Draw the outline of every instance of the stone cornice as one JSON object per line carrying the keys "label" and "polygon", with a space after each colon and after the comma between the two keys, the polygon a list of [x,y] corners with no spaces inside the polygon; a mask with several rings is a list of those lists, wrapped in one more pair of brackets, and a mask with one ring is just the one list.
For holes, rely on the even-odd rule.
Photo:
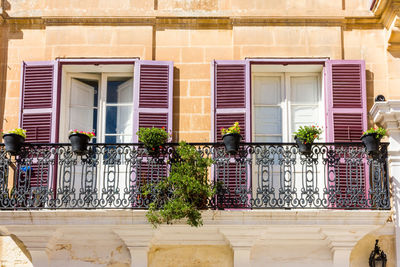
{"label": "stone cornice", "polygon": [[59,25],[116,25],[120,26],[129,25],[156,25],[162,27],[193,27],[216,28],[223,28],[235,26],[245,26],[249,25],[254,26],[270,26],[279,25],[302,26],[310,25],[315,26],[340,26],[349,28],[354,27],[377,28],[383,28],[380,19],[373,16],[356,17],[336,16],[330,16],[326,17],[320,16],[284,16],[280,17],[268,16],[142,16],[133,16],[131,17],[4,17],[4,23],[19,25],[23,27],[27,25],[54,26]]}
{"label": "stone cornice", "polygon": [[400,100],[388,100],[390,101],[382,102],[378,102],[374,103],[373,107],[371,108],[370,113],[375,123],[380,124],[385,128],[392,129],[398,129],[400,125],[399,123],[400,121]]}

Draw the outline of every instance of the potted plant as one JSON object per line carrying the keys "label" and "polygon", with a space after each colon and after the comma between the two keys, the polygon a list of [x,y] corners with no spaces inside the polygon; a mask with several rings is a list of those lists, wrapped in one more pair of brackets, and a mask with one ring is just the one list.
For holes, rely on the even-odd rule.
{"label": "potted plant", "polygon": [[154,128],[139,128],[139,130],[137,133],[139,142],[142,142],[144,146],[147,150],[148,154],[153,156],[159,154],[160,149],[162,149],[164,145],[168,140],[170,136],[166,130],[165,127],[160,128],[156,128],[152,127]]}
{"label": "potted plant", "polygon": [[380,141],[385,135],[386,137],[386,129],[385,129],[381,127],[376,127],[372,128],[368,129],[370,130],[365,131],[361,137],[361,140],[364,145],[365,146],[368,153],[369,154],[375,154],[379,151]]}
{"label": "potted plant", "polygon": [[88,144],[91,139],[95,136],[95,132],[90,132],[80,131],[76,129],[74,130],[70,130],[69,135],[69,139],[71,143],[72,149],[73,152],[79,155],[80,155],[84,154],[88,152],[87,147]]}
{"label": "potted plant", "polygon": [[299,152],[303,154],[311,154],[312,150],[312,145],[316,139],[320,139],[319,138],[322,133],[322,129],[317,126],[314,125],[310,126],[300,126],[298,130],[294,133],[296,137],[294,137],[299,149]]}
{"label": "potted plant", "polygon": [[148,186],[145,190],[144,196],[149,196],[153,199],[149,206],[147,217],[148,221],[155,227],[162,223],[171,224],[178,220],[186,218],[189,225],[198,227],[202,225],[202,220],[200,210],[205,210],[208,206],[208,200],[212,198],[215,194],[215,188],[208,180],[208,169],[212,163],[211,158],[205,158],[197,151],[195,147],[184,142],[180,142],[176,150],[178,159],[172,162],[170,171],[168,176],[157,184]]}
{"label": "potted plant", "polygon": [[239,148],[239,144],[242,138],[240,134],[240,129],[239,122],[235,122],[232,126],[227,129],[223,128],[221,130],[222,137],[226,150],[227,153],[232,154],[236,154]]}
{"label": "potted plant", "polygon": [[19,152],[21,147],[25,140],[26,136],[26,130],[19,128],[17,128],[3,133],[3,138],[5,146],[5,150],[10,153],[15,154]]}

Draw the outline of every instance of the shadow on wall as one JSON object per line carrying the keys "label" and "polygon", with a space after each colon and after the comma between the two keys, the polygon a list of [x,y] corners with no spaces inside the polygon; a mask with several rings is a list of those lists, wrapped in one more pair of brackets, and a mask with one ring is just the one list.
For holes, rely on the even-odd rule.
{"label": "shadow on wall", "polygon": [[179,129],[180,121],[180,115],[179,117],[180,109],[180,70],[176,67],[174,67],[174,72],[173,93],[173,131],[172,136],[173,142],[176,141],[181,140],[179,139],[179,135],[180,127]]}

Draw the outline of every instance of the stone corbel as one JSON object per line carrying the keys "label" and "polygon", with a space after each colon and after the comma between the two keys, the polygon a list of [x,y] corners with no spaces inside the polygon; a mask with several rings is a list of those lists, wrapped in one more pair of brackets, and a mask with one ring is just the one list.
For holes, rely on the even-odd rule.
{"label": "stone corbel", "polygon": [[234,267],[243,267],[250,266],[250,260],[251,260],[250,256],[251,250],[256,240],[260,237],[260,231],[255,231],[248,229],[234,229],[224,228],[219,230],[225,237],[227,242],[231,245],[234,255]]}
{"label": "stone corbel", "polygon": [[18,239],[22,244],[18,244],[19,242],[16,243],[19,245],[23,245],[29,253],[31,258],[32,264],[35,267],[48,267],[50,266],[48,254],[49,254],[49,248],[51,245],[51,241],[56,231],[52,228],[40,229],[38,228],[32,229],[33,227],[26,226],[22,227],[15,227],[16,229],[8,230],[13,233],[14,237]]}
{"label": "stone corbel", "polygon": [[342,228],[334,227],[325,227],[321,229],[321,232],[325,237],[331,250],[333,258],[333,267],[350,267],[350,256],[353,249],[356,244],[360,239],[371,231],[371,226],[358,226],[352,230],[347,227]]}
{"label": "stone corbel", "polygon": [[128,228],[114,229],[113,231],[123,240],[131,254],[131,267],[148,267],[148,252],[150,247],[150,243],[153,238],[153,228],[144,226],[143,229],[139,229],[135,228],[135,230]]}

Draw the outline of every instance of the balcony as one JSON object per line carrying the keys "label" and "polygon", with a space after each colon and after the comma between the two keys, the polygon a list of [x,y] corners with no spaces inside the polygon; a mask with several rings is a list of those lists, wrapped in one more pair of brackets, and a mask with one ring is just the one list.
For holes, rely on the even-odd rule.
{"label": "balcony", "polygon": [[[374,157],[367,155],[362,143],[318,143],[313,146],[312,153],[307,155],[301,154],[294,143],[242,143],[238,154],[231,156],[225,153],[224,145],[218,143],[192,143],[203,156],[212,158],[214,162],[209,171],[209,180],[217,185],[217,195],[208,202],[210,209],[357,209],[386,210],[390,208],[389,182],[387,160],[387,142],[381,145],[379,154]],[[69,144],[47,144],[31,143],[24,146],[18,155],[11,155],[0,146],[0,209],[8,210],[55,209],[146,209],[151,201],[151,196],[142,195],[144,186],[152,186],[168,174],[169,164],[178,159],[175,150],[176,144],[167,144],[157,156],[149,156],[144,148],[139,144],[89,144],[89,153],[80,156],[73,153]]]}

